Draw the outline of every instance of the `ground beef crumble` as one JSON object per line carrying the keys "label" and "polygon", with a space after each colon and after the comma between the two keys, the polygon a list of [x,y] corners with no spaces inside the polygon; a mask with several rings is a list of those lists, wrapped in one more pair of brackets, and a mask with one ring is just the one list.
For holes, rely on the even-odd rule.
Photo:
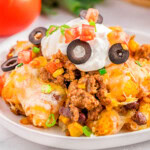
{"label": "ground beef crumble", "polygon": [[100,103],[100,105],[92,110],[91,109],[88,113],[88,120],[92,120],[90,121],[97,120],[99,116],[99,115],[102,110],[102,105]]}
{"label": "ground beef crumble", "polygon": [[[49,61],[56,61],[56,60],[62,63],[63,64],[64,74],[61,75],[56,78],[53,77],[45,68],[41,68],[39,74],[39,78],[43,80],[45,82],[53,82],[62,86],[68,90],[67,94],[66,107],[69,107],[71,114],[71,118],[74,122],[79,120],[79,114],[83,111],[81,110],[85,109],[87,110],[86,119],[89,120],[97,120],[99,116],[99,115],[103,108],[102,105],[106,105],[110,103],[111,102],[110,100],[106,98],[105,94],[107,93],[107,89],[103,82],[103,77],[96,71],[88,72],[83,72],[77,69],[75,65],[70,62],[66,56],[65,56],[59,51],[57,54],[53,55],[52,59]],[[83,84],[85,85],[85,89],[80,88],[79,89],[78,84]]]}
{"label": "ground beef crumble", "polygon": [[[83,110],[83,109],[87,109],[88,113],[88,119],[90,120],[94,120],[98,119],[99,113],[101,112],[102,108],[102,107],[99,100],[94,97],[95,96],[91,94],[86,91],[86,88],[85,90],[83,89],[78,88],[78,83],[82,82],[82,83],[84,82],[82,81],[87,82],[88,79],[86,77],[88,77],[87,75],[85,78],[81,78],[81,80],[78,81],[76,80],[72,82],[71,83],[68,90],[69,107],[71,108],[72,116],[73,114],[72,118],[75,122],[76,121],[79,119],[79,112]],[[82,80],[84,79],[86,80]]]}
{"label": "ground beef crumble", "polygon": [[55,62],[56,60],[61,62],[63,64],[64,74],[59,76],[56,78],[53,77],[45,68],[41,68],[39,72],[39,78],[45,82],[53,82],[62,86],[66,88],[67,88],[71,81],[78,79],[79,79],[85,75],[85,72],[79,71],[74,64],[70,62],[68,58],[65,56],[59,51],[57,54],[53,55],[52,59],[50,60]]}

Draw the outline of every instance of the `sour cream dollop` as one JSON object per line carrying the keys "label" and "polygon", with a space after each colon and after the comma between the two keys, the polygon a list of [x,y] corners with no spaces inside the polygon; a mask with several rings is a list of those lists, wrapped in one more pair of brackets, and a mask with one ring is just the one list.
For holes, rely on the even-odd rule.
{"label": "sour cream dollop", "polygon": [[[104,67],[105,66],[109,65],[111,63],[108,56],[108,53],[110,45],[108,40],[107,38],[107,34],[112,31],[111,30],[102,24],[96,24],[96,28],[97,32],[95,32],[96,36],[94,39],[95,40],[87,41],[90,45],[92,50],[92,53],[89,59],[84,64],[76,65],[77,68],[82,71],[94,71]],[[69,44],[68,42],[66,45],[65,41],[65,37],[61,34],[60,30],[55,31],[53,34],[43,38],[41,43],[43,56],[49,59],[50,59],[52,55],[57,53],[60,50],[65,56],[67,53],[67,48]],[[67,23],[70,27],[79,27],[80,31],[82,28],[82,24],[88,24],[90,23],[86,20],[82,20],[84,19],[77,18]],[[82,49],[81,50],[82,52]]]}

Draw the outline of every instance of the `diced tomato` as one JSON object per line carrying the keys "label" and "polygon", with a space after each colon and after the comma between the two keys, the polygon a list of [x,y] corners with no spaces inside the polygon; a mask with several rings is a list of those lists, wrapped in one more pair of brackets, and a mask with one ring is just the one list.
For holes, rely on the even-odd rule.
{"label": "diced tomato", "polygon": [[65,30],[65,40],[66,38],[65,43],[69,43],[78,37],[79,37],[80,33],[79,28],[77,27],[73,28],[70,28]]}
{"label": "diced tomato", "polygon": [[32,60],[32,51],[28,50],[23,50],[19,52],[18,55],[18,63],[22,63],[27,64]]}
{"label": "diced tomato", "polygon": [[1,93],[4,85],[5,79],[5,74],[1,75],[3,76],[0,76],[0,95],[1,97]]}
{"label": "diced tomato", "polygon": [[49,62],[46,66],[46,70],[52,74],[57,70],[57,69],[62,68],[62,63]]}
{"label": "diced tomato", "polygon": [[97,22],[99,14],[99,11],[97,9],[89,8],[87,12],[87,14],[85,18],[87,18],[85,19],[89,21],[87,22],[92,22],[90,21],[95,22]]}
{"label": "diced tomato", "polygon": [[95,27],[90,25],[82,24],[82,32],[80,36],[80,40],[85,41],[93,40],[95,37]]}

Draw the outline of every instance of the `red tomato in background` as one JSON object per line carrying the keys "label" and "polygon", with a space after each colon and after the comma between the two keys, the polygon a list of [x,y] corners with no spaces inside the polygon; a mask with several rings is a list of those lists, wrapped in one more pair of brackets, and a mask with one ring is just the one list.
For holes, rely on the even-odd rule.
{"label": "red tomato in background", "polygon": [[35,18],[40,14],[41,6],[41,0],[0,0],[0,36],[6,36],[11,35],[18,32],[22,30],[32,23]]}

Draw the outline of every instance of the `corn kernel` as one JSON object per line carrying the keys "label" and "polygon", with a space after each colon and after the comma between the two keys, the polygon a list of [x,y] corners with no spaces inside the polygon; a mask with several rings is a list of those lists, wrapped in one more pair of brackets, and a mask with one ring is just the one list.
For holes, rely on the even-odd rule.
{"label": "corn kernel", "polygon": [[68,125],[70,121],[70,119],[62,115],[60,115],[59,120],[66,125]]}
{"label": "corn kernel", "polygon": [[82,127],[79,123],[75,122],[70,124],[69,123],[68,128],[69,132],[72,137],[78,137],[82,135],[83,133]]}
{"label": "corn kernel", "polygon": [[62,74],[64,73],[64,69],[62,67],[61,69],[57,69],[52,75],[55,79],[56,78]]}
{"label": "corn kernel", "polygon": [[85,83],[80,83],[79,85],[78,83],[78,88],[83,89],[85,89]]}

